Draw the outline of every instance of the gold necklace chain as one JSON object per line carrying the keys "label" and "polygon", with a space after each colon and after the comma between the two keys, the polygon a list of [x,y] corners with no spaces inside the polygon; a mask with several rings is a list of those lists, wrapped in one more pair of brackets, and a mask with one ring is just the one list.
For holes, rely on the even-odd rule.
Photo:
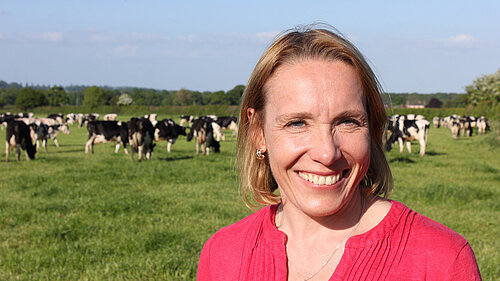
{"label": "gold necklace chain", "polygon": [[[317,271],[307,277],[302,276],[297,270],[290,259],[288,257],[288,261],[290,264],[290,266],[300,278],[304,281],[306,281],[312,278],[322,271],[322,270],[329,262],[335,254],[340,247],[342,243],[344,243],[357,228],[359,226],[364,210],[365,200],[363,196],[362,198],[362,207],[358,222],[357,223],[354,227],[336,246],[332,253],[329,257],[322,265]],[[280,222],[279,227],[277,224],[277,228],[280,228],[283,222],[282,221],[282,212],[283,208],[281,203],[280,208]]]}

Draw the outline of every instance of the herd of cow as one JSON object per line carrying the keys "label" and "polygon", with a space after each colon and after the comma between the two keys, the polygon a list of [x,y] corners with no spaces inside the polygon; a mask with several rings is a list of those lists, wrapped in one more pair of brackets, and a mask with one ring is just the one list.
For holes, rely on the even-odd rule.
{"label": "herd of cow", "polygon": [[[394,115],[390,117],[388,122],[385,147],[387,151],[390,151],[395,143],[399,143],[400,152],[403,152],[403,143],[406,143],[407,150],[411,154],[411,141],[418,140],[420,147],[419,155],[424,156],[427,142],[427,138],[430,126],[430,122],[426,120],[422,115],[409,114],[407,115]],[[488,124],[488,120],[483,116],[476,118],[472,116],[464,116],[452,115],[443,118],[435,117],[433,119],[433,125],[437,128],[442,127],[450,129],[453,138],[457,139],[459,135],[468,136],[472,136],[475,127],[477,130],[478,134],[483,134],[490,129]]]}
{"label": "herd of cow", "polygon": [[[47,140],[52,139],[58,148],[57,136],[60,132],[70,134],[70,126],[78,122],[80,128],[86,125],[88,133],[88,138],[85,145],[85,153],[94,152],[93,144],[115,142],[115,154],[123,145],[124,151],[128,155],[127,143],[131,148],[131,159],[134,160],[134,153],[138,154],[138,160],[150,159],[156,142],[167,141],[167,151],[171,153],[171,147],[180,135],[186,136],[188,142],[195,138],[196,148],[196,155],[198,155],[201,145],[202,154],[208,155],[211,149],[215,152],[220,152],[220,142],[225,140],[223,129],[230,130],[236,136],[238,128],[236,117],[232,116],[219,117],[214,115],[201,116],[196,118],[191,115],[182,115],[178,124],[172,119],[157,120],[157,114],[151,114],[139,118],[135,117],[126,122],[117,120],[117,114],[107,114],[103,116],[103,120],[99,120],[99,114],[67,114],[64,118],[63,114],[52,114],[45,118],[34,118],[33,113],[12,115],[8,113],[0,115],[0,123],[2,128],[6,127],[6,162],[9,158],[9,152],[12,148],[16,148],[16,160],[20,160],[21,149],[25,150],[27,160],[33,159],[38,151],[41,143],[47,152]],[[403,152],[405,142],[409,153],[411,153],[411,141],[418,141],[420,148],[419,154],[424,157],[430,124],[422,115],[409,114],[407,115],[394,115],[390,117],[388,122],[385,146],[386,151],[390,151],[395,143],[399,144],[400,152]],[[480,135],[489,130],[488,120],[484,117],[461,116],[452,115],[443,118],[433,117],[433,126],[449,128],[452,133],[452,137],[456,139],[459,135],[472,136],[475,127]],[[186,133],[187,126],[191,132]]]}
{"label": "herd of cow", "polygon": [[[38,151],[41,143],[47,152],[47,140],[51,139],[59,146],[56,137],[59,132],[70,134],[70,126],[78,122],[79,127],[87,126],[88,138],[85,145],[85,153],[94,152],[93,148],[94,144],[116,142],[115,153],[123,146],[124,152],[128,155],[127,143],[131,148],[131,159],[134,160],[134,153],[138,154],[138,160],[150,159],[156,142],[167,141],[167,151],[171,153],[171,147],[180,135],[187,136],[188,142],[195,138],[196,146],[196,154],[199,155],[199,146],[202,146],[202,154],[209,154],[211,148],[215,153],[220,151],[220,139],[225,140],[223,129],[232,129],[234,136],[237,132],[237,117],[229,116],[218,117],[214,115],[195,118],[189,115],[182,115],[180,124],[176,124],[174,120],[170,119],[157,120],[157,114],[152,114],[141,117],[134,117],[126,122],[117,120],[117,114],[108,114],[103,116],[103,120],[99,120],[99,114],[67,114],[64,118],[63,114],[52,114],[45,118],[34,118],[33,113],[13,115],[8,113],[0,115],[0,121],[2,128],[6,127],[6,161],[9,161],[9,150],[16,148],[16,160],[20,160],[21,149],[25,150],[27,160],[33,159]],[[183,124],[188,124],[190,128],[188,135]]]}

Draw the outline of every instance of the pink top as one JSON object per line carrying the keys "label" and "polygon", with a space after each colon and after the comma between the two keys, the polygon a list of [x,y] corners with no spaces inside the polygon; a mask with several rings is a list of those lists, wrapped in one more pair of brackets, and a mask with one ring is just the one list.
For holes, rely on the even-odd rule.
{"label": "pink top", "polygon": [[[468,242],[454,231],[411,210],[400,202],[392,201],[391,209],[384,219],[375,227],[366,233],[348,238],[343,256],[330,280],[481,280],[474,254]],[[221,229],[208,240],[202,250],[199,263],[197,280],[224,280],[287,280],[286,235],[275,227],[274,221],[277,205],[266,207],[236,223]]]}

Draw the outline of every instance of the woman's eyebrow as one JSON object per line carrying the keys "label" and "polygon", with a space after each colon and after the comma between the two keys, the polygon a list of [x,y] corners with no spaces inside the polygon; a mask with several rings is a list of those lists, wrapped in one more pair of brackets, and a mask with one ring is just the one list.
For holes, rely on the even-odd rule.
{"label": "woman's eyebrow", "polygon": [[287,121],[291,119],[308,119],[312,118],[312,114],[307,112],[294,112],[292,113],[288,113],[280,115],[277,116],[276,119],[277,122],[282,122]]}

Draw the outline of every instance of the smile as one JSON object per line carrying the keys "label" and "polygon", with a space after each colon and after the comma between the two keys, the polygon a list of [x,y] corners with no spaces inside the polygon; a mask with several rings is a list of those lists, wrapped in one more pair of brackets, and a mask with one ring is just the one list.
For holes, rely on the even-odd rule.
{"label": "smile", "polygon": [[305,180],[317,185],[332,185],[336,183],[341,179],[342,175],[342,173],[340,173],[336,175],[324,176],[320,176],[320,175],[302,172],[298,172],[298,175]]}

